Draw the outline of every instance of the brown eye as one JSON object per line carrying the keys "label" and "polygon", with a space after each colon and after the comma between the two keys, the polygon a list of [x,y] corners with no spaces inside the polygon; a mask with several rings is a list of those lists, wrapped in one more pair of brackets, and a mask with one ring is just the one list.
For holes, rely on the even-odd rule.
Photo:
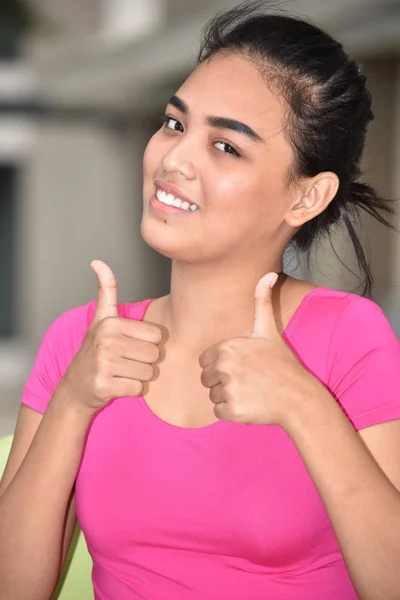
{"label": "brown eye", "polygon": [[229,144],[225,142],[216,142],[216,144],[220,144],[226,149],[222,151],[224,152],[223,153],[232,155],[238,157],[240,156],[238,152]]}
{"label": "brown eye", "polygon": [[170,129],[174,131],[179,131],[183,132],[183,127],[181,123],[176,119],[175,118],[164,115],[160,117],[160,123],[161,121],[163,127],[167,129]]}

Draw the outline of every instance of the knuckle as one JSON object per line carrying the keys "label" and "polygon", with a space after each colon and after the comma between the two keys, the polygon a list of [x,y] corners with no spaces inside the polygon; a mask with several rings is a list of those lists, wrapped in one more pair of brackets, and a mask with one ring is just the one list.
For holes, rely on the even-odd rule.
{"label": "knuckle", "polygon": [[163,334],[162,329],[156,326],[151,326],[150,332],[154,343],[157,344],[161,343],[161,342],[163,338]]}
{"label": "knuckle", "polygon": [[94,393],[96,397],[103,399],[107,398],[108,392],[108,387],[105,379],[100,373],[96,374],[93,380]]}
{"label": "knuckle", "polygon": [[233,402],[230,407],[230,411],[232,415],[235,420],[240,420],[243,418],[244,414],[243,409],[240,403],[234,402]]}
{"label": "knuckle", "polygon": [[96,383],[96,384],[102,380],[103,380],[106,370],[106,362],[104,358],[101,354],[101,353],[98,352],[94,355],[93,360],[93,371],[95,375],[94,383]]}
{"label": "knuckle", "polygon": [[231,360],[234,355],[234,352],[232,346],[231,346],[228,341],[225,346],[225,343],[219,350],[217,362],[219,363],[221,361],[223,362]]}
{"label": "knuckle", "polygon": [[96,348],[98,353],[101,356],[105,354],[109,354],[115,346],[115,337],[109,332],[104,332],[104,334],[99,336],[96,342]]}
{"label": "knuckle", "polygon": [[204,387],[208,387],[209,377],[208,379],[207,371],[203,370],[201,373],[200,378],[201,382]]}
{"label": "knuckle", "polygon": [[231,373],[228,371],[222,371],[220,374],[220,379],[226,393],[230,393],[231,391],[233,378]]}
{"label": "knuckle", "polygon": [[138,339],[143,339],[150,343],[154,344],[158,344],[162,341],[163,335],[161,328],[153,324],[141,321],[135,321],[135,331],[137,331],[137,335]]}
{"label": "knuckle", "polygon": [[216,391],[215,387],[211,387],[209,391],[209,398],[212,402],[216,404],[216,401],[218,397],[218,395]]}
{"label": "knuckle", "polygon": [[233,339],[229,339],[222,342],[220,346],[220,351],[222,351],[224,353],[229,355],[234,349],[235,347],[235,342]]}
{"label": "knuckle", "polygon": [[215,416],[219,419],[221,419],[221,411],[220,407],[216,404],[214,405],[213,406],[213,412]]}
{"label": "knuckle", "polygon": [[96,341],[96,345],[95,345],[97,352],[97,356],[101,355],[101,353],[102,353],[108,349],[109,345],[109,338],[104,336],[99,336],[97,340]]}
{"label": "knuckle", "polygon": [[229,375],[232,367],[232,363],[230,359],[228,357],[224,357],[219,359],[216,366],[219,373],[222,374]]}
{"label": "knuckle", "polygon": [[134,396],[138,396],[142,394],[143,390],[144,387],[142,382],[140,381],[135,380],[133,383],[132,388],[132,395]]}
{"label": "knuckle", "polygon": [[149,360],[153,363],[157,362],[159,360],[160,356],[160,348],[156,345],[152,345],[151,349],[149,354],[150,354]]}
{"label": "knuckle", "polygon": [[108,317],[104,317],[98,324],[97,327],[99,332],[105,333],[109,333],[115,330],[116,325],[116,321],[115,317],[107,316]]}
{"label": "knuckle", "polygon": [[154,369],[153,365],[148,364],[144,364],[143,366],[143,370],[142,381],[147,381],[147,382],[151,381],[154,375]]}

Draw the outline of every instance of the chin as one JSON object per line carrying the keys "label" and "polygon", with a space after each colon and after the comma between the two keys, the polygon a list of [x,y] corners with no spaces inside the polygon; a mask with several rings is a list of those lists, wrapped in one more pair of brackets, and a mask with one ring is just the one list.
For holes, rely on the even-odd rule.
{"label": "chin", "polygon": [[195,262],[195,256],[193,256],[193,246],[189,240],[178,240],[176,234],[171,228],[162,227],[163,223],[152,223],[144,216],[141,225],[141,235],[146,244],[160,254],[172,260],[178,260],[191,262]]}

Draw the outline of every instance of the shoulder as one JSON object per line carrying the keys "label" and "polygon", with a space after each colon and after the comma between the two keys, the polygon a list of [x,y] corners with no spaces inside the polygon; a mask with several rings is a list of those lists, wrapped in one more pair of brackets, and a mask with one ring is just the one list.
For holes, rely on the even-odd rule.
{"label": "shoulder", "polygon": [[322,337],[324,341],[326,363],[329,373],[337,380],[349,369],[363,365],[379,365],[380,369],[384,363],[388,367],[398,369],[400,357],[400,343],[388,319],[378,304],[367,298],[351,293],[333,290],[329,288],[317,288],[312,295],[308,319],[312,319],[316,342]]}
{"label": "shoulder", "polygon": [[339,291],[328,288],[317,288],[313,296],[313,310],[314,318],[324,319],[329,324],[331,343],[341,346],[344,342],[353,347],[365,348],[378,347],[382,345],[398,345],[398,339],[389,321],[380,306],[372,300],[353,293]]}
{"label": "shoulder", "polygon": [[349,370],[370,354],[369,361],[391,364],[400,361],[399,353],[400,343],[390,323],[381,308],[373,301],[355,294],[324,287],[317,287],[307,293],[289,325],[286,339],[306,365],[325,381],[337,381]]}
{"label": "shoulder", "polygon": [[[374,341],[378,343],[393,343],[398,341],[389,321],[378,304],[371,300],[353,293],[336,290],[326,287],[316,287],[307,293],[300,309],[302,316],[301,321],[305,321],[314,328],[321,332],[325,331],[330,340],[339,342],[351,338],[354,343],[362,344],[368,341]],[[357,333],[356,339],[352,338]]]}
{"label": "shoulder", "polygon": [[400,388],[400,343],[390,323],[381,308],[372,300],[350,293],[320,287],[308,293],[307,306],[299,320],[300,324],[297,334],[312,372],[321,380],[336,399],[357,430],[362,428],[386,421],[400,418],[399,392]]}
{"label": "shoulder", "polygon": [[399,394],[400,386],[400,343],[391,325],[381,308],[374,301],[352,294],[347,294],[343,299],[341,309],[335,317],[335,323],[331,333],[327,353],[327,385],[357,429],[400,418]]}

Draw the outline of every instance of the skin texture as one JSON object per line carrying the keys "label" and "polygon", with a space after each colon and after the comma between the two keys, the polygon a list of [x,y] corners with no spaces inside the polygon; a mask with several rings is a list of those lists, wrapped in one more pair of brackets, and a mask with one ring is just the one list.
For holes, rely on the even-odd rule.
{"label": "skin texture", "polygon": [[[173,118],[151,138],[144,155],[144,181],[142,235],[149,245],[173,260],[170,296],[166,299],[159,316],[169,332],[170,339],[197,353],[213,343],[239,332],[251,333],[254,319],[254,290],[259,279],[268,272],[282,271],[282,256],[288,242],[299,226],[323,210],[335,195],[338,185],[337,175],[327,172],[306,180],[299,180],[287,188],[286,177],[293,160],[293,153],[284,133],[285,107],[277,96],[271,92],[252,63],[240,56],[216,57],[200,65],[175,94],[188,105],[189,112],[185,115],[169,103],[165,114]],[[199,206],[200,210],[186,217],[159,214],[149,209],[149,200],[155,188],[155,180],[171,182],[184,195]],[[207,116],[227,117],[238,120],[251,127],[264,141],[253,141],[234,131],[212,127],[205,122]],[[282,288],[282,304],[287,303],[286,313],[293,312],[292,292],[285,294]],[[229,153],[227,143],[242,155],[238,158]],[[285,289],[293,290],[293,282],[288,279]]]}
{"label": "skin texture", "polygon": [[[298,366],[277,338],[304,294],[302,284],[290,278],[275,284],[271,297],[265,288],[258,299],[255,291],[262,277],[282,270],[282,254],[288,242],[300,226],[324,210],[334,197],[338,186],[337,175],[327,172],[308,179],[298,179],[288,188],[286,177],[294,156],[285,136],[285,106],[270,90],[251,63],[239,56],[216,56],[196,69],[177,93],[190,110],[185,114],[169,104],[165,113],[173,119],[150,139],[144,158],[144,184],[142,234],[148,244],[172,260],[171,294],[154,302],[147,317],[168,329],[170,350],[200,361],[202,385],[207,388],[216,416],[240,422],[279,422],[293,439],[325,505],[344,557],[351,578],[360,600],[396,600],[400,586],[398,567],[400,560],[400,470],[398,458],[400,443],[400,423],[395,421],[355,431],[332,396],[315,378],[299,376]],[[201,208],[186,218],[156,214],[149,209],[149,201],[157,180],[173,183],[176,189]],[[250,126],[265,142],[253,142],[230,130],[212,128],[205,122],[209,115],[236,119]],[[258,356],[275,355],[274,373],[253,372],[257,357],[246,366],[241,359],[251,345]],[[261,388],[270,389],[264,404],[258,395],[255,404],[245,406],[238,400],[256,375]],[[295,401],[274,412],[277,405],[272,399],[276,393],[282,398],[293,397]],[[240,152],[241,158],[231,156],[223,142],[230,144]],[[262,332],[253,340],[255,331]]]}

